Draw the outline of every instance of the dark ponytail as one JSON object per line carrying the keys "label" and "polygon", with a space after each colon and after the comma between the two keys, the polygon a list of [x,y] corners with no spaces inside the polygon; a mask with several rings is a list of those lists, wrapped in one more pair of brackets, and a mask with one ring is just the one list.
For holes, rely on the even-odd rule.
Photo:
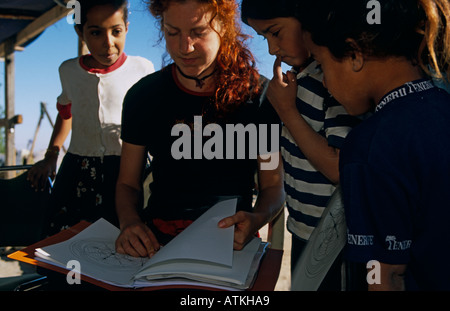
{"label": "dark ponytail", "polygon": [[248,19],[254,19],[263,20],[276,18],[283,17],[297,17],[297,13],[298,11],[297,7],[300,0],[276,0],[278,1],[270,0],[242,0],[241,7],[241,18],[244,23],[248,24]]}

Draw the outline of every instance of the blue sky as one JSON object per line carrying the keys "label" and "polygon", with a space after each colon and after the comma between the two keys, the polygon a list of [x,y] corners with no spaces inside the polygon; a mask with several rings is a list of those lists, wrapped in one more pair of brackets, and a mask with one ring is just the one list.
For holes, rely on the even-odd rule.
{"label": "blue sky", "polygon": [[[65,60],[77,56],[77,37],[72,25],[68,24],[65,18],[48,28],[33,42],[26,47],[24,51],[15,53],[15,113],[23,115],[23,123],[16,126],[15,137],[16,150],[26,149],[33,138],[38,123],[40,111],[40,102],[45,102],[49,113],[53,120],[57,117],[56,100],[61,91],[58,70],[59,65]],[[162,58],[165,51],[163,42],[158,44],[159,32],[154,19],[150,14],[142,0],[130,0],[130,26],[124,51],[129,55],[139,55],[151,60],[157,70],[161,68]],[[243,25],[244,32],[254,37],[246,43],[254,54],[260,72],[268,78],[272,78],[272,69],[274,58],[267,53],[267,43],[248,26]],[[52,132],[50,124],[46,118],[42,122],[36,141],[35,152],[46,148]],[[3,61],[0,65],[0,107],[4,109],[4,64]],[[68,147],[70,136],[66,141],[65,146]]]}

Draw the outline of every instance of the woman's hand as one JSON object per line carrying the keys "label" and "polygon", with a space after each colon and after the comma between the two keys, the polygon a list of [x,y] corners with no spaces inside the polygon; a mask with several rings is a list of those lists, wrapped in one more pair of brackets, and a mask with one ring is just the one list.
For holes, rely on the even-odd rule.
{"label": "woman's hand", "polygon": [[255,234],[261,226],[260,225],[266,217],[257,217],[260,216],[256,213],[252,213],[240,211],[235,214],[229,217],[227,217],[218,222],[218,226],[221,228],[227,228],[235,225],[234,236],[234,241],[233,248],[236,250],[242,250],[245,245],[255,236]]}
{"label": "woman's hand", "polygon": [[[270,170],[258,169],[258,185],[259,193],[254,207],[252,212],[239,211],[233,215],[220,220],[218,224],[219,228],[227,228],[235,225],[234,236],[234,240],[233,249],[240,250],[253,238],[260,228],[275,218],[284,207],[285,196],[283,182],[283,169],[280,152],[272,154],[278,158],[278,165]],[[268,162],[258,156],[258,167],[261,168],[262,162]]]}
{"label": "woman's hand", "polygon": [[118,253],[126,254],[130,255],[134,257],[151,257],[160,249],[160,245],[152,231],[141,221],[137,221],[132,223],[124,225],[119,236],[116,241],[115,246]]}

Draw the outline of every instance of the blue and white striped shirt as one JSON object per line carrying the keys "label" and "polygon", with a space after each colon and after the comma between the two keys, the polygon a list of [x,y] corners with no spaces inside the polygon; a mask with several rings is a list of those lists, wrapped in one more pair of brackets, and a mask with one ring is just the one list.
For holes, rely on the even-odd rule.
{"label": "blue and white striped shirt", "polygon": [[[287,127],[283,125],[280,142],[285,174],[286,204],[289,212],[287,227],[291,233],[304,240],[308,240],[313,230],[317,225],[335,187],[323,174],[315,169],[296,144]],[[322,84],[322,72],[315,61],[297,75],[298,88],[296,104],[298,109],[305,120],[316,132],[327,139],[330,146],[340,149],[346,134],[357,124],[358,119],[347,114],[343,106],[332,98]]]}

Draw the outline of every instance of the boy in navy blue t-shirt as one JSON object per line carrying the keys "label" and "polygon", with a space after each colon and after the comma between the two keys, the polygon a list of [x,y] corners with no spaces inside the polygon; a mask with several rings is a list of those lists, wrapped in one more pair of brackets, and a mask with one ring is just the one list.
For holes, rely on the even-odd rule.
{"label": "boy in navy blue t-shirt", "polygon": [[376,113],[348,135],[341,153],[340,169],[348,227],[347,248],[347,257],[355,261],[366,263],[372,259],[384,263],[396,265],[407,263],[408,267],[405,277],[406,288],[435,289],[450,289],[450,271],[437,262],[439,258],[450,258],[448,219],[450,202],[449,180],[450,168],[450,131],[447,125],[450,115],[450,95],[443,90],[436,87],[428,80],[419,80],[405,85],[388,93],[380,102]]}
{"label": "boy in navy blue t-shirt", "polygon": [[[447,261],[450,256],[450,227],[447,220],[450,216],[450,128],[447,123],[450,118],[450,95],[426,77],[432,73],[439,78],[449,74],[450,46],[439,41],[449,35],[450,9],[446,0],[401,1],[395,0],[380,0],[379,13],[383,22],[378,24],[367,8],[364,0],[323,0],[301,6],[300,17],[305,32],[305,43],[324,71],[324,85],[352,116],[374,111],[372,116],[353,129],[346,138],[340,154],[340,177],[348,230],[347,236],[346,257],[348,261],[362,263],[369,268],[367,279],[368,290],[450,290],[450,272]],[[435,23],[428,23],[427,19],[439,20]]]}

